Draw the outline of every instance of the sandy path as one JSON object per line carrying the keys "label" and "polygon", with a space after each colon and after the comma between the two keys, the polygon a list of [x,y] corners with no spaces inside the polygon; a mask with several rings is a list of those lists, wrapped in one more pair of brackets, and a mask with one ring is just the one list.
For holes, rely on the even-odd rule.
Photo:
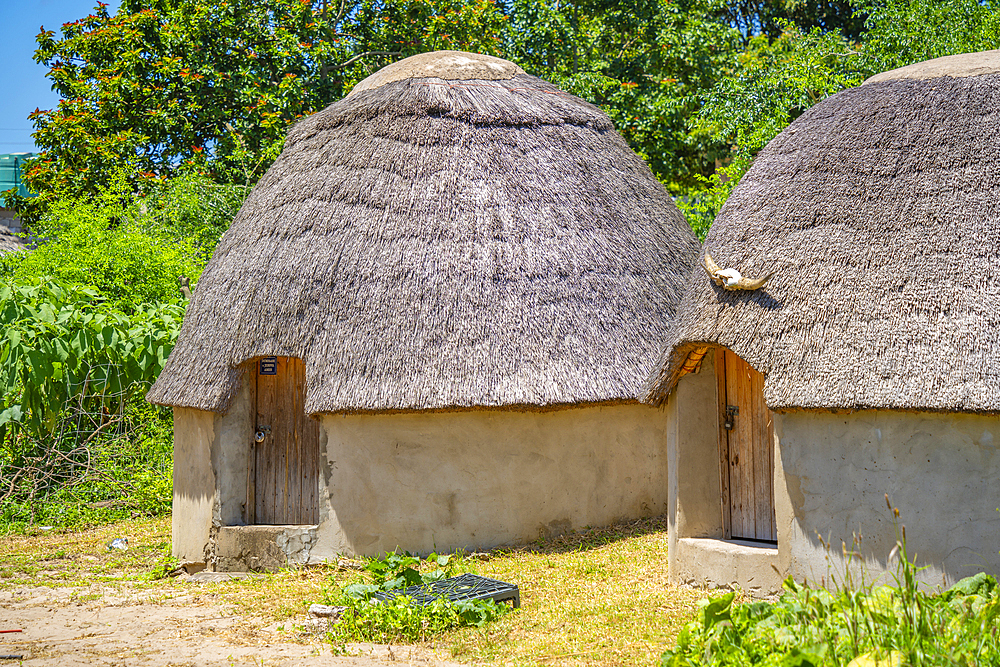
{"label": "sandy path", "polygon": [[[348,646],[349,656],[332,656],[330,646],[315,633],[280,630],[256,620],[232,615],[224,606],[198,603],[197,599],[140,602],[123,598],[118,605],[104,597],[100,603],[72,600],[70,589],[40,588],[0,593],[0,630],[22,628],[22,633],[0,633],[0,654],[24,654],[23,665],[68,667],[77,665],[166,667],[170,666],[227,667],[247,665],[275,667],[321,665],[393,665],[429,667],[462,667],[457,663],[446,661],[423,649],[372,645]],[[17,660],[2,660],[0,666],[20,664]]]}

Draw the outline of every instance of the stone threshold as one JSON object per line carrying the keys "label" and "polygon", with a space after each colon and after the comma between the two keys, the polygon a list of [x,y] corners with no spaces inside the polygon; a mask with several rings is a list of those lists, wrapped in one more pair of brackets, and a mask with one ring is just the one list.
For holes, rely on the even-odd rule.
{"label": "stone threshold", "polygon": [[310,551],[316,542],[318,525],[250,525],[246,526],[219,526],[215,539],[215,558],[213,570],[219,572],[272,571],[293,564],[305,565],[310,562]]}
{"label": "stone threshold", "polygon": [[678,583],[713,588],[739,588],[756,597],[762,597],[779,593],[783,579],[778,572],[778,545],[741,540],[727,540],[711,538],[679,538],[676,545],[677,557],[671,561],[676,564],[677,570],[671,578]]}

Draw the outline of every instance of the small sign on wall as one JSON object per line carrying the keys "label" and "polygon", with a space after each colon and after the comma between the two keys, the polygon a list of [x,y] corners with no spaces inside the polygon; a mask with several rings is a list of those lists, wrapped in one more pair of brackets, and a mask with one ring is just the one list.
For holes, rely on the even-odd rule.
{"label": "small sign on wall", "polygon": [[259,375],[277,375],[277,356],[263,357],[259,363]]}

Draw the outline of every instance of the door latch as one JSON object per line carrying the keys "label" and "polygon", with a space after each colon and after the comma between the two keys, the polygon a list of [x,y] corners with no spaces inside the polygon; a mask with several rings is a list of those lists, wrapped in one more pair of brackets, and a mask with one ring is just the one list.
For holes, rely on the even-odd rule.
{"label": "door latch", "polygon": [[739,406],[728,405],[725,412],[726,418],[724,424],[724,428],[727,430],[732,430],[734,427],[735,418],[739,413]]}
{"label": "door latch", "polygon": [[263,442],[266,436],[272,432],[270,426],[258,426],[257,430],[255,434],[255,442],[259,444]]}

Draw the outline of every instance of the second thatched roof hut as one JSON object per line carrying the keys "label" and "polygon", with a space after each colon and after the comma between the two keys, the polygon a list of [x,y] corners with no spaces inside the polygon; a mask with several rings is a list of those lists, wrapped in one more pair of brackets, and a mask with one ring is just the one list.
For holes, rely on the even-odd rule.
{"label": "second thatched roof hut", "polygon": [[599,109],[501,59],[453,51],[410,57],[375,73],[342,100],[292,127],[282,154],[254,189],[202,275],[177,345],[148,399],[174,407],[179,451],[193,452],[175,471],[175,551],[182,558],[220,561],[219,550],[240,551],[213,538],[213,527],[247,524],[304,524],[295,537],[311,559],[334,553],[485,546],[664,510],[663,414],[639,403],[643,383],[675,311],[681,288],[696,258],[698,243],[662,186]]}
{"label": "second thatched roof hut", "polygon": [[24,246],[22,239],[7,227],[0,223],[0,254],[4,254],[21,250]]}
{"label": "second thatched roof hut", "polygon": [[[775,274],[757,291],[727,291],[696,268],[650,387],[650,401],[662,405],[669,396],[694,396],[710,407],[700,421],[678,425],[686,437],[676,439],[677,468],[685,469],[674,501],[682,508],[670,551],[675,579],[773,587],[779,583],[768,568],[769,558],[783,574],[830,581],[824,543],[833,544],[835,569],[844,567],[839,546],[861,536],[863,561],[879,570],[895,540],[884,494],[900,509],[913,552],[929,567],[924,575],[937,583],[979,570],[997,571],[1000,492],[1000,285],[995,275],[1000,255],[1000,51],[938,59],[876,76],[857,88],[841,92],[804,113],[761,152],[714,222],[704,248],[719,265],[752,277]],[[769,542],[777,545],[756,569],[749,566]],[[714,538],[751,539],[754,549]]]}

